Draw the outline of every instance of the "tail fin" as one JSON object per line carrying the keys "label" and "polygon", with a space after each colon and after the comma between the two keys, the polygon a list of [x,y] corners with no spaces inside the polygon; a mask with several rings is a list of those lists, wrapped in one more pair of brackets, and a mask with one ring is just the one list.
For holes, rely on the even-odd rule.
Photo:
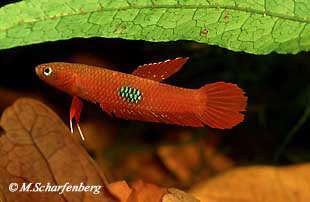
{"label": "tail fin", "polygon": [[201,119],[204,123],[213,128],[226,129],[231,128],[238,124],[244,120],[244,114],[240,113],[246,111],[247,99],[248,98],[244,95],[244,91],[235,84],[222,82],[215,82],[217,83],[208,84],[199,89],[206,97],[206,106],[204,110],[201,115]]}

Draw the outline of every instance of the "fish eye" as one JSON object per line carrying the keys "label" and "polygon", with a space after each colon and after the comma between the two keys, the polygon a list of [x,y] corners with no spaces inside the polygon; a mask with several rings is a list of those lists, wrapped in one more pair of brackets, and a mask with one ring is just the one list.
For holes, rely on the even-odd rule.
{"label": "fish eye", "polygon": [[46,67],[43,72],[44,75],[46,76],[50,76],[52,72],[52,69],[50,67]]}

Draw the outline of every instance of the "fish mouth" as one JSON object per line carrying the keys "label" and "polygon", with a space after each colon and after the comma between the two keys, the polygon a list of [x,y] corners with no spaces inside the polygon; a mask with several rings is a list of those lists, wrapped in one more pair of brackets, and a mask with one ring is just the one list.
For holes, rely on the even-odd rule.
{"label": "fish mouth", "polygon": [[35,66],[35,71],[36,75],[40,77],[40,69],[38,65],[36,68]]}

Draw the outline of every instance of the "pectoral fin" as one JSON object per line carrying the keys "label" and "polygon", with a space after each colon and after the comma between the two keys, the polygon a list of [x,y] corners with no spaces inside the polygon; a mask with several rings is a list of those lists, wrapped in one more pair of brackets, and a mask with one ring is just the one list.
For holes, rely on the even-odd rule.
{"label": "pectoral fin", "polygon": [[71,106],[70,109],[70,127],[71,133],[73,133],[73,129],[72,120],[75,118],[80,135],[83,141],[85,140],[85,139],[79,124],[80,120],[80,115],[83,107],[83,103],[78,97],[74,96],[72,100]]}

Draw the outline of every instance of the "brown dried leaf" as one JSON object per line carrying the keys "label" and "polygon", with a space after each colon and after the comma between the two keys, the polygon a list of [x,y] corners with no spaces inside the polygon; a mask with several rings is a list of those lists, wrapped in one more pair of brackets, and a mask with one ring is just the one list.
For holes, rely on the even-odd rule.
{"label": "brown dried leaf", "polygon": [[108,185],[109,190],[111,194],[117,198],[120,202],[127,202],[127,201],[129,197],[132,193],[132,190],[127,183],[128,182],[122,181],[117,181],[119,182],[115,182]]}
{"label": "brown dried leaf", "polygon": [[201,141],[195,142],[191,142],[179,145],[162,145],[157,149],[157,153],[164,166],[179,180],[181,185],[187,185],[191,184],[194,180],[198,180],[197,177],[201,178],[201,176],[209,176],[213,172],[221,172],[226,170],[232,168],[234,163],[231,159],[223,154],[219,153],[216,147],[215,140],[209,138],[207,142]]}
{"label": "brown dried leaf", "polygon": [[135,181],[130,188],[125,181],[121,181],[109,184],[109,189],[112,194],[117,198],[118,198],[120,202],[201,202],[195,198],[190,194],[184,192],[178,189],[172,188],[168,188],[168,189],[157,186],[152,184],[146,183],[142,181]]}
{"label": "brown dried leaf", "polygon": [[168,191],[168,193],[164,195],[162,202],[199,202],[199,200],[198,200],[191,195],[182,191],[178,189],[173,188],[169,188]]}
{"label": "brown dried leaf", "polygon": [[53,202],[62,201],[78,202],[96,201],[107,202],[115,201],[103,187],[98,195],[91,192],[66,192],[61,195],[55,192],[34,193],[20,192],[9,192],[8,188],[10,183],[15,182],[20,185],[25,182],[45,184],[49,182],[53,185],[63,185],[68,182],[73,185],[78,185],[82,182],[86,185],[104,185],[104,178],[93,161],[88,155],[81,145],[73,139],[67,128],[54,112],[41,103],[31,99],[20,99],[12,106],[5,110],[2,116],[0,123],[5,132],[0,138],[0,201],[21,201],[25,202],[29,201],[49,201]]}
{"label": "brown dried leaf", "polygon": [[[116,179],[142,179],[145,181],[161,185],[165,185],[174,186],[175,184],[173,178],[167,173],[165,168],[163,168],[152,150],[143,150],[143,152],[138,152],[128,153],[124,159],[117,165],[119,166],[114,166],[115,168],[111,167],[110,170],[113,169],[113,174]],[[105,164],[109,164],[106,161]]]}
{"label": "brown dried leaf", "polygon": [[167,193],[167,189],[165,188],[159,187],[159,186],[143,182],[143,181],[139,180],[132,183],[131,187],[129,187],[127,183],[123,181],[113,183],[109,185],[109,189],[112,194],[117,198],[118,198],[120,202],[162,202],[163,196]]}
{"label": "brown dried leaf", "polygon": [[236,169],[209,180],[194,187],[191,192],[195,196],[202,201],[211,202],[285,202],[289,201],[294,202],[306,202],[310,201],[310,164],[302,164],[302,165],[282,167],[260,166],[256,166]]}
{"label": "brown dried leaf", "polygon": [[186,145],[179,146],[169,145],[165,145],[158,148],[158,154],[164,165],[183,183],[188,183],[192,178],[194,171],[199,167],[201,162],[201,158],[200,149],[198,144],[184,144]]}
{"label": "brown dried leaf", "polygon": [[142,181],[137,181],[131,184],[133,185],[131,186],[133,191],[132,193],[129,197],[128,202],[161,202],[164,194],[167,192],[166,189],[152,184],[146,183]]}
{"label": "brown dried leaf", "polygon": [[211,146],[211,148],[206,146],[204,150],[204,155],[205,161],[207,161],[210,168],[215,172],[222,172],[226,170],[230,169],[234,166],[234,162],[227,156],[219,152],[213,148]]}

